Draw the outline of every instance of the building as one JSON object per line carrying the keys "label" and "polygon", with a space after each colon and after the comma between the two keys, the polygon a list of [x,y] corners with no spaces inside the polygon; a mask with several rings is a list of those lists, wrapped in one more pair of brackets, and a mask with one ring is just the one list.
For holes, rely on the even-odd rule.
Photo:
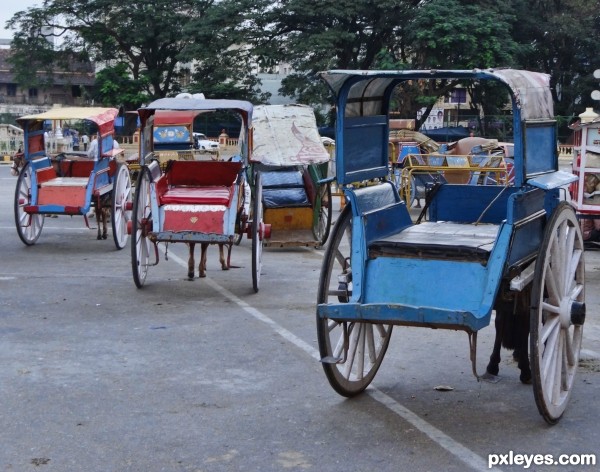
{"label": "building", "polygon": [[[68,72],[58,71],[53,72],[53,84],[48,87],[34,87],[24,88],[17,84],[9,60],[11,49],[0,48],[0,113],[7,113],[15,115],[34,113],[38,110],[44,111],[56,104],[67,106],[82,106],[86,104],[84,89],[93,87],[95,82],[94,64],[73,61]],[[46,71],[38,71],[38,76],[46,75]]]}

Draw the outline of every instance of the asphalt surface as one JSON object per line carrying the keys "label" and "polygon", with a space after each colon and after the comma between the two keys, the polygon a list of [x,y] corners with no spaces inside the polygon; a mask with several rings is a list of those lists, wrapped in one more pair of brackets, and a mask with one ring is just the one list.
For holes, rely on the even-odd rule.
{"label": "asphalt surface", "polygon": [[[47,218],[38,243],[26,248],[17,237],[13,216],[15,178],[10,176],[7,166],[0,166],[0,402],[0,471],[176,471],[448,471],[487,470],[489,454],[554,454],[597,453],[600,439],[597,422],[600,412],[600,326],[599,319],[600,251],[586,253],[586,298],[588,306],[582,360],[569,406],[559,424],[549,427],[537,413],[531,387],[519,383],[517,367],[504,350],[499,384],[477,382],[471,372],[467,337],[464,333],[413,328],[395,328],[386,358],[371,387],[362,395],[348,401],[330,388],[318,360],[315,321],[315,302],[323,251],[302,248],[265,250],[260,292],[252,291],[250,240],[245,240],[233,251],[231,271],[220,271],[216,248],[209,249],[208,278],[186,281],[186,247],[169,245],[167,261],[162,250],[159,264],[151,268],[145,288],[136,289],[131,274],[130,246],[118,252],[110,239],[97,242],[95,229],[86,229],[81,218]],[[478,367],[483,371],[495,335],[491,327],[480,331]],[[539,471],[591,471],[599,466],[530,466]],[[524,470],[523,466],[500,465],[495,470]]]}

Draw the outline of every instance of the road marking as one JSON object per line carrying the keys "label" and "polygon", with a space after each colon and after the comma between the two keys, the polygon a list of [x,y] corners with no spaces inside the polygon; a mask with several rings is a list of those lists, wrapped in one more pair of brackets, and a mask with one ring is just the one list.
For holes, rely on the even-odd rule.
{"label": "road marking", "polygon": [[[44,224],[43,229],[46,230],[70,231],[79,231],[84,232],[93,231],[97,230],[97,227],[92,227],[88,228],[84,227],[61,227],[49,226],[46,224]],[[17,228],[14,226],[0,226],[0,230],[14,230]]]}
{"label": "road marking", "polygon": [[[479,471],[491,471],[502,472],[498,467],[489,468],[487,460],[481,457],[434,426],[430,424],[388,395],[371,385],[365,393],[415,427],[437,444],[473,469]],[[316,360],[320,360],[319,352],[310,345],[282,326],[207,276],[203,281],[215,290],[233,302],[256,319],[268,325],[278,334]],[[171,252],[169,258],[187,269],[187,262]]]}

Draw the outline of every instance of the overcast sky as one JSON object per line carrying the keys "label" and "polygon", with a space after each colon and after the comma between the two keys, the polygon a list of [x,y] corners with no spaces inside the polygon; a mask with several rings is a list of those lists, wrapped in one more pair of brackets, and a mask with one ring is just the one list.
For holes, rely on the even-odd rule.
{"label": "overcast sky", "polygon": [[13,34],[13,30],[5,30],[5,22],[10,19],[16,12],[26,10],[30,7],[38,7],[43,5],[43,0],[1,0],[0,11],[0,38],[12,38]]}

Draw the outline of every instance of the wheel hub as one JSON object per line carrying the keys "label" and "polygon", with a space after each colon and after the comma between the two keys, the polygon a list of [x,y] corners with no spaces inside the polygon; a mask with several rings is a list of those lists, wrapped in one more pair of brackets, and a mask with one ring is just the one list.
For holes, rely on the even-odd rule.
{"label": "wheel hub", "polygon": [[560,324],[562,329],[568,329],[571,324],[571,307],[573,302],[569,297],[565,297],[560,301],[559,312],[559,316]]}

